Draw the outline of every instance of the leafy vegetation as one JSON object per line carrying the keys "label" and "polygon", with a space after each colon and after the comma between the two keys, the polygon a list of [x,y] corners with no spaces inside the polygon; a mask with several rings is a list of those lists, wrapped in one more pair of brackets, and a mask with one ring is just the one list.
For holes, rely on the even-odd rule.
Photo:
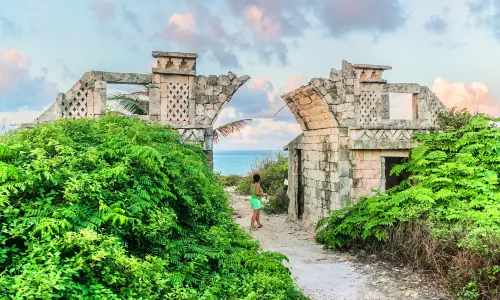
{"label": "leafy vegetation", "polygon": [[236,175],[229,175],[225,176],[222,175],[218,176],[219,182],[223,187],[233,187],[237,186],[240,182],[244,180],[242,176]]}
{"label": "leafy vegetation", "polygon": [[[262,210],[267,213],[274,214],[287,212],[288,208],[289,200],[286,192],[287,188],[284,184],[284,180],[288,177],[288,157],[280,152],[276,154],[270,154],[263,158],[256,161],[252,167],[252,174],[258,173],[261,177],[261,186],[265,192],[270,195],[267,203],[264,203]],[[237,187],[236,191],[243,194],[249,194],[251,189],[251,185],[253,181],[252,176],[248,176],[240,181]]]}
{"label": "leafy vegetation", "polygon": [[392,173],[408,172],[412,174],[409,179],[393,189],[375,196],[361,199],[358,204],[352,204],[343,209],[330,212],[330,216],[317,223],[317,240],[331,248],[362,247],[390,254],[404,261],[436,273],[446,280],[462,299],[500,299],[500,190],[499,186],[500,166],[500,128],[489,127],[490,119],[482,115],[472,116],[466,111],[453,111],[441,119],[444,133],[418,134],[415,138],[422,143],[413,150],[407,162],[392,169]]}
{"label": "leafy vegetation", "polygon": [[142,121],[114,116],[107,116],[101,119],[63,120],[0,136],[0,299],[160,299],[304,299],[282,262],[286,257],[278,253],[263,252],[257,243],[230,219],[232,212],[227,202],[226,195],[207,165],[203,152],[200,147],[180,144],[178,132],[158,125],[149,125]]}

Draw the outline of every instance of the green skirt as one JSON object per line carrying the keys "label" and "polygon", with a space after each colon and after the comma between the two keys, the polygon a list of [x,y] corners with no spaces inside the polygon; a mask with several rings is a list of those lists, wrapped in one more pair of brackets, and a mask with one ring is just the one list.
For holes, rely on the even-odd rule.
{"label": "green skirt", "polygon": [[257,198],[251,197],[250,200],[250,202],[252,210],[260,210],[261,208],[261,200]]}

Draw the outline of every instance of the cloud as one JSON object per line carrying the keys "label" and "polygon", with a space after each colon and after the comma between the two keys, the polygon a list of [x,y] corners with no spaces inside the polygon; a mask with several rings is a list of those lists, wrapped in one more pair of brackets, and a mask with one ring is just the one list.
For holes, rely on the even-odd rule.
{"label": "cloud", "polygon": [[290,75],[288,78],[286,83],[282,88],[285,94],[299,87],[300,83],[303,82],[305,74],[302,72],[297,75]]}
{"label": "cloud", "polygon": [[22,31],[20,27],[17,24],[10,20],[4,17],[0,17],[0,38],[2,37],[19,38],[21,35]]}
{"label": "cloud", "polygon": [[0,111],[6,112],[10,112],[22,110],[38,110],[43,108],[55,100],[55,96],[56,84],[46,79],[46,70],[43,70],[42,75],[32,76],[30,68],[30,62],[27,56],[15,50],[4,50],[0,49]]}
{"label": "cloud", "polygon": [[123,17],[127,23],[129,23],[131,27],[137,31],[138,32],[142,33],[143,31],[142,27],[139,22],[139,18],[137,14],[131,11],[127,8],[124,6],[122,6],[122,9]]}
{"label": "cloud", "polygon": [[[159,35],[168,43],[176,42],[182,46],[186,52],[197,52],[201,54],[211,55],[222,67],[241,67],[238,59],[234,52],[237,49],[243,48],[244,44],[240,43],[240,39],[237,33],[230,33],[224,26],[222,19],[215,16],[203,5],[197,5],[196,10],[184,13],[175,13],[171,16],[167,25]],[[199,19],[198,16],[204,16]]]}
{"label": "cloud", "polygon": [[115,19],[116,17],[116,9],[114,3],[110,0],[92,0],[90,4],[90,9],[95,13],[96,13],[100,21],[104,23]]}
{"label": "cloud", "polygon": [[352,0],[348,1],[342,0],[333,0],[325,1],[317,0],[315,10],[316,15],[322,23],[322,25],[327,27],[328,31],[332,36],[337,37],[356,31],[369,32],[378,35],[389,32],[393,32],[399,29],[405,25],[406,14],[400,0]]}
{"label": "cloud", "polygon": [[449,82],[439,76],[434,82],[432,90],[441,101],[449,108],[456,106],[459,108],[466,108],[472,112],[480,112],[489,114],[495,116],[500,116],[500,102],[491,98],[489,89],[485,84],[478,82],[473,82],[469,84],[461,82]]}
{"label": "cloud", "polygon": [[446,21],[443,17],[439,16],[431,16],[427,22],[426,21],[425,26],[426,30],[439,34],[442,34],[446,32],[448,25]]}
{"label": "cloud", "polygon": [[469,0],[468,5],[469,13],[472,19],[476,21],[478,25],[482,26],[483,25],[490,29],[497,40],[498,39],[500,41],[500,0]]}

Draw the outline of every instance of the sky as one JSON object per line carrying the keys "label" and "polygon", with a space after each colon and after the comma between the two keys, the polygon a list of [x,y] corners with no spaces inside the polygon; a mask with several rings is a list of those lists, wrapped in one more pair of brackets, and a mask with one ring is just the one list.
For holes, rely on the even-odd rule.
{"label": "sky", "polygon": [[[153,50],[198,52],[197,75],[220,75],[232,71],[239,76],[249,75],[252,79],[239,89],[218,119],[216,125],[251,117],[251,123],[239,133],[227,139],[222,138],[216,149],[237,150],[280,149],[302,131],[279,95],[308,83],[314,77],[328,78],[331,68],[340,69],[342,60],[357,63],[389,65],[394,69],[383,73],[388,82],[413,82],[430,87],[447,106],[465,107],[472,111],[486,112],[496,116],[500,115],[500,83],[496,70],[500,70],[500,0],[212,0],[71,0],[0,0],[0,119],[13,123],[30,122],[54,102],[57,92],[65,92],[88,70],[149,73],[155,60],[150,56]],[[403,117],[408,114],[408,103],[402,98],[393,109]]]}

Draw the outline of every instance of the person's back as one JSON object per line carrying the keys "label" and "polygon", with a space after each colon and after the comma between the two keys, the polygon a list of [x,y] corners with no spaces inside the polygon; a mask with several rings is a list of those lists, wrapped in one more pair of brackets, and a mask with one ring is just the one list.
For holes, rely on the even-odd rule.
{"label": "person's back", "polygon": [[[257,185],[256,183],[252,183],[251,191],[252,195],[251,193],[252,198],[256,199],[260,201],[262,199],[262,195],[257,195]],[[260,188],[260,194],[262,194],[262,188]]]}

